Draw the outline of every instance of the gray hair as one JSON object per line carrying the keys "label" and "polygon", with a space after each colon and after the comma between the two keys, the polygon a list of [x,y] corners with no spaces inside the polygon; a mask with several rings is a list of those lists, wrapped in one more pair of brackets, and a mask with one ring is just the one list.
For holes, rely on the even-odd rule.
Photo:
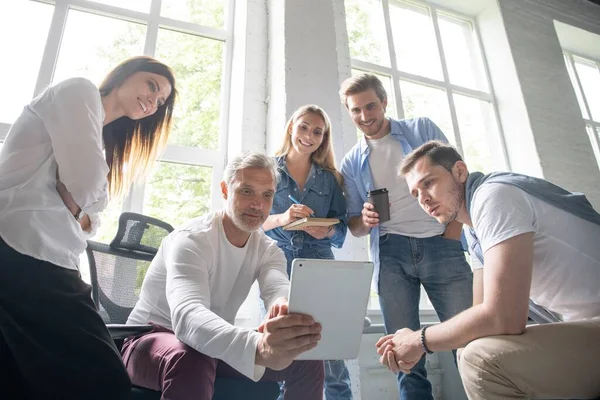
{"label": "gray hair", "polygon": [[271,157],[266,156],[265,154],[254,152],[247,152],[236,156],[226,165],[223,177],[223,179],[229,187],[237,175],[238,171],[248,168],[260,168],[269,169],[277,185],[279,181],[280,177],[275,160]]}

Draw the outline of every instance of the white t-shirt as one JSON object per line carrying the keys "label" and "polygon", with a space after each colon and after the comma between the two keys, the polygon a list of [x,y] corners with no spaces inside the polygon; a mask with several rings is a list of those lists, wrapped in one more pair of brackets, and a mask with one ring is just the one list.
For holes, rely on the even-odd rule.
{"label": "white t-shirt", "polygon": [[[485,252],[494,246],[512,237],[529,232],[533,232],[534,249],[532,279],[530,296],[533,301],[549,310],[562,315],[564,321],[582,320],[600,317],[600,226],[584,220],[557,208],[511,185],[496,183],[487,183],[480,186],[474,193],[471,208],[471,218],[485,258]],[[478,263],[474,267],[483,267]]]}
{"label": "white t-shirt", "polygon": [[20,253],[70,269],[77,269],[80,254],[85,250],[87,235],[62,201],[56,189],[56,175],[58,167],[61,180],[82,210],[89,214],[99,213],[107,205],[108,187],[107,176],[109,169],[104,156],[102,132],[105,115],[99,91],[94,84],[82,77],[66,80],[45,90],[28,104],[12,126],[0,154],[0,236],[11,247]]}
{"label": "white t-shirt", "polygon": [[164,240],[145,277],[139,300],[126,323],[135,324],[155,323],[174,331],[178,339],[201,353],[224,361],[243,374],[256,381],[263,376],[265,368],[255,365],[256,348],[261,334],[251,329],[233,326],[235,317],[241,305],[246,298],[254,281],[258,280],[261,295],[267,309],[277,297],[288,297],[289,287],[285,256],[273,240],[269,238],[260,230],[252,233],[244,248],[236,248],[227,240],[222,223],[222,211],[193,219],[167,236]]}
{"label": "white t-shirt", "polygon": [[389,134],[382,138],[373,140],[366,140],[371,152],[369,156],[369,164],[376,189],[387,188],[390,204],[390,220],[380,224],[380,236],[389,233],[419,238],[427,238],[442,234],[445,229],[445,225],[440,224],[423,210],[416,199],[410,194],[406,180],[397,173],[404,156],[401,144]]}

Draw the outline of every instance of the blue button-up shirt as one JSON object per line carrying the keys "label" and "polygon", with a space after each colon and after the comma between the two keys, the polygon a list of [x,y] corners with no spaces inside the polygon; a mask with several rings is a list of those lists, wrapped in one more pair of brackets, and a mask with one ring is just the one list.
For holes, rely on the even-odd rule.
{"label": "blue button-up shirt", "polygon": [[342,189],[335,179],[334,174],[313,163],[304,189],[300,191],[298,185],[289,173],[284,157],[277,157],[276,160],[281,178],[278,184],[272,207],[271,214],[279,214],[284,213],[294,204],[288,196],[290,195],[313,210],[316,217],[327,218],[338,218],[341,222],[335,225],[335,233],[331,238],[317,239],[302,231],[284,231],[281,226],[265,232],[268,236],[277,241],[278,246],[292,250],[300,250],[306,244],[340,248],[343,244],[347,232],[346,203]]}
{"label": "blue button-up shirt", "polygon": [[[341,172],[344,177],[345,192],[348,208],[348,218],[361,215],[363,205],[366,201],[368,191],[375,189],[369,163],[370,149],[363,135],[358,142],[345,156],[341,164]],[[428,118],[419,118],[400,120],[388,118],[390,122],[391,134],[393,138],[397,140],[405,155],[426,142],[433,140],[439,140],[448,144],[447,139],[441,130]],[[370,248],[371,258],[375,265],[374,280],[378,283],[379,269],[379,225],[370,231]],[[390,166],[390,173],[397,173],[397,166]]]}

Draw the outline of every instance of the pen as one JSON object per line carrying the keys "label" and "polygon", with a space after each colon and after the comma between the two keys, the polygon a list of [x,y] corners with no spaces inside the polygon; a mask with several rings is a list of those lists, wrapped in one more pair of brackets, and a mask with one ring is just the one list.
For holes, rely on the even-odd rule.
{"label": "pen", "polygon": [[[288,195],[288,198],[293,202],[296,204],[301,204],[298,200],[291,195]],[[314,214],[311,214],[310,217],[315,217]]]}

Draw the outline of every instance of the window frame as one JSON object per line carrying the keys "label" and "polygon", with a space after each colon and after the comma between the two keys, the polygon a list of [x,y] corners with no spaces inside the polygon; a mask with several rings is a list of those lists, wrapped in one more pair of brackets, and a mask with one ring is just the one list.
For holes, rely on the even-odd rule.
{"label": "window frame", "polygon": [[[404,110],[400,85],[401,80],[437,89],[443,90],[446,94],[449,107],[452,125],[455,134],[456,146],[459,152],[463,155],[463,146],[454,98],[454,94],[461,95],[490,103],[494,116],[494,120],[501,145],[501,159],[507,170],[510,170],[510,164],[498,111],[496,97],[494,93],[486,58],[482,47],[480,33],[476,22],[473,18],[425,1],[403,0],[380,0],[380,5],[383,12],[387,43],[390,60],[390,67],[360,60],[351,57],[351,69],[378,74],[390,78],[394,93],[387,95],[394,96],[395,111],[399,119],[404,118]],[[428,9],[433,25],[436,43],[441,65],[443,81],[398,70],[389,8],[390,2],[405,3]],[[457,85],[451,83],[448,67],[445,56],[438,18],[439,12],[445,16],[469,23],[472,27],[474,44],[481,58],[484,78],[489,91],[483,91]]]}
{"label": "window frame", "polygon": [[[149,12],[142,12],[87,0],[26,0],[35,2],[55,5],[36,81],[33,97],[37,96],[43,89],[51,84],[58,61],[61,41],[65,31],[69,9],[87,12],[98,15],[146,25],[146,34],[143,55],[154,57],[155,53],[159,29],[167,29],[208,39],[221,41],[224,45],[221,83],[219,133],[219,147],[214,150],[175,144],[169,144],[156,161],[171,162],[188,165],[212,168],[211,197],[210,210],[220,208],[221,202],[219,187],[227,157],[227,148],[233,43],[233,32],[235,0],[224,0],[224,25],[222,29],[205,26],[189,22],[172,19],[160,15],[162,0],[150,0]],[[145,184],[132,186],[123,202],[122,210],[143,213]],[[10,128],[11,124],[0,122],[0,143],[4,141]]]}
{"label": "window frame", "polygon": [[[580,110],[585,112],[588,118],[581,116],[585,124],[593,151],[599,168],[600,168],[600,118],[597,122],[594,118],[591,112],[581,80],[575,66],[575,57],[590,65],[594,65],[600,74],[600,60],[596,60],[569,50],[563,49],[563,55],[569,71],[573,76],[575,81],[575,87],[573,88],[583,104],[578,103]],[[582,104],[585,110],[581,110]]]}

